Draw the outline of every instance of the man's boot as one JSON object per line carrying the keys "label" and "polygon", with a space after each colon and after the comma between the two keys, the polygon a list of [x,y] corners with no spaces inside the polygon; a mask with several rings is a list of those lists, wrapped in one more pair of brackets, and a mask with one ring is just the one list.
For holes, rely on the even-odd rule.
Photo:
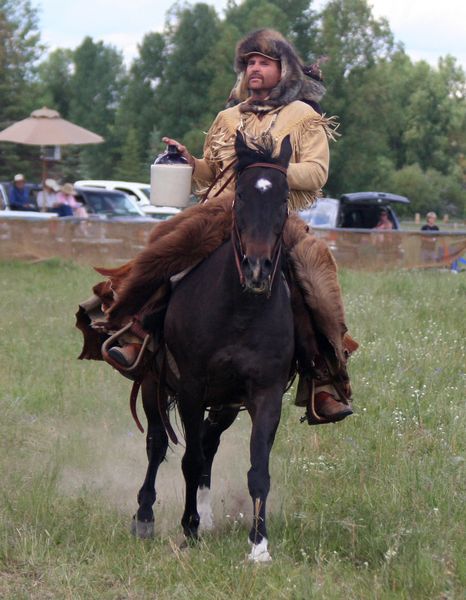
{"label": "man's boot", "polygon": [[322,424],[340,421],[353,413],[348,397],[341,398],[334,386],[330,383],[323,384],[319,381],[300,374],[295,401],[295,404],[306,408],[306,413],[302,420],[307,420],[309,424]]}
{"label": "man's boot", "polygon": [[108,354],[114,362],[125,368],[130,368],[136,361],[142,348],[142,344],[138,343],[131,343],[123,346],[113,346],[108,350]]}

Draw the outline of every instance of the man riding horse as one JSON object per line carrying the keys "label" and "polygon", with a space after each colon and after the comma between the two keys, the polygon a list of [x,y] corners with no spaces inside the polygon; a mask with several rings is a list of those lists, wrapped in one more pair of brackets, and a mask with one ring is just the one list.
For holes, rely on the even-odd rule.
{"label": "man riding horse", "polygon": [[[327,179],[329,162],[328,138],[332,139],[334,122],[314,110],[325,91],[322,81],[305,75],[305,69],[294,48],[280,33],[270,29],[260,29],[249,34],[239,42],[236,49],[235,66],[238,78],[230,96],[227,109],[220,112],[207,133],[203,158],[194,158],[183,144],[166,137],[165,142],[175,145],[193,168],[193,182],[198,195],[206,197],[206,202],[189,208],[168,221],[155,226],[146,248],[132,261],[120,269],[100,271],[110,276],[116,299],[106,312],[111,327],[119,326],[135,315],[148,315],[156,307],[160,292],[172,276],[199,263],[229,237],[231,232],[231,210],[235,189],[235,141],[238,130],[247,144],[253,147],[271,141],[278,149],[286,136],[290,136],[292,155],[287,174],[290,191],[289,211],[305,209],[315,201]],[[347,333],[343,305],[335,261],[325,243],[310,233],[307,225],[292,211],[286,223],[283,240],[290,269],[291,300],[295,321],[296,354],[300,376],[296,404],[307,407],[308,422],[315,424],[339,421],[352,413],[350,403],[351,390],[346,369],[347,357],[358,345]],[[127,344],[110,348],[109,355],[116,366],[129,367],[139,355],[139,344]]]}

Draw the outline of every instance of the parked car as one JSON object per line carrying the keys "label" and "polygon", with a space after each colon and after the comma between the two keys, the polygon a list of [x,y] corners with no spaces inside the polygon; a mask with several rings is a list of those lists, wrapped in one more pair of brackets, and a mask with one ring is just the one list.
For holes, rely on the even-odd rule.
{"label": "parked car", "polygon": [[76,199],[84,204],[90,218],[132,219],[145,220],[150,219],[139,207],[136,202],[125,193],[118,191],[85,186],[75,185]]}
{"label": "parked car", "polygon": [[[9,182],[0,182],[0,218],[11,218],[34,219],[50,219],[58,216],[57,213],[51,212],[42,212],[31,210],[26,211],[18,210],[13,210],[10,208],[9,195],[10,188],[12,184]],[[37,194],[41,189],[40,184],[26,183],[25,186],[29,191],[30,197],[37,206],[36,200]]]}
{"label": "parked car", "polygon": [[[355,265],[361,260],[365,262],[371,261],[375,264],[398,264],[403,260],[404,250],[401,239],[398,234],[400,223],[393,208],[394,204],[407,204],[411,201],[406,197],[384,192],[356,192],[345,194],[338,199],[330,198],[319,198],[311,208],[300,212],[300,216],[316,230],[321,232],[319,236],[324,237],[336,259],[340,264],[348,266]],[[382,208],[388,212],[388,218],[392,224],[392,230],[381,232],[374,229],[379,221]]]}
{"label": "parked car", "polygon": [[123,192],[132,198],[143,212],[153,218],[160,220],[164,220],[180,212],[178,208],[166,206],[155,206],[150,203],[150,185],[146,183],[105,180],[80,180],[75,183],[76,186],[91,186],[95,188],[104,188],[110,190],[115,190]]}
{"label": "parked car", "polygon": [[356,192],[345,194],[338,199],[330,198],[319,198],[311,208],[300,212],[300,216],[314,227],[356,229],[372,229],[378,224],[381,208],[386,209],[394,230],[400,229],[400,224],[392,205],[398,203],[407,205],[410,201],[406,197],[384,192]]}

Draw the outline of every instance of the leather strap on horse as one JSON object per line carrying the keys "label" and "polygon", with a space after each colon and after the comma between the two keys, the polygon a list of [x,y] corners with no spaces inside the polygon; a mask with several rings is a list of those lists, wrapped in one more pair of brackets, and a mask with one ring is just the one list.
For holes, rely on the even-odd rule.
{"label": "leather strap on horse", "polygon": [[136,407],[138,393],[141,385],[141,381],[134,381],[131,391],[130,396],[130,410],[134,420],[139,430],[144,434],[144,429],[139,420]]}
{"label": "leather strap on horse", "polygon": [[245,284],[245,279],[241,267],[241,262],[239,254],[237,244],[239,247],[239,252],[241,253],[241,257],[244,258],[244,253],[241,240],[240,234],[238,228],[234,210],[234,203],[233,201],[232,214],[232,231],[233,235],[231,237],[233,248],[235,263],[239,277],[240,284],[243,288]]}
{"label": "leather strap on horse", "polygon": [[[162,378],[166,371],[165,364],[166,361],[164,357],[157,387],[157,408],[164,427],[171,441],[176,445],[178,444],[178,439],[172,427],[166,410],[166,405],[162,406],[162,395],[160,392],[162,384]],[[144,433],[144,429],[137,415],[137,399],[141,385],[141,381],[137,380],[133,384],[130,395],[130,410],[132,417],[141,433]]]}
{"label": "leather strap on horse", "polygon": [[286,175],[287,175],[287,168],[281,165],[274,163],[260,162],[256,162],[247,166],[246,166],[244,170],[257,167],[271,168],[279,171]]}
{"label": "leather strap on horse", "polygon": [[166,355],[166,348],[163,352],[162,363],[160,368],[160,372],[159,377],[157,384],[157,406],[160,417],[166,431],[170,439],[175,445],[178,444],[178,439],[171,425],[167,412],[166,401],[164,406],[163,403],[164,396],[161,392],[162,387],[166,377],[166,368],[167,364]]}
{"label": "leather strap on horse", "polygon": [[[207,199],[210,192],[217,183],[224,175],[228,170],[234,166],[237,161],[236,157],[235,159],[228,164],[214,179],[210,186],[208,188],[201,200],[201,203],[206,203]],[[218,196],[227,186],[233,179],[236,173],[233,171],[220,188],[214,195],[213,197]]]}

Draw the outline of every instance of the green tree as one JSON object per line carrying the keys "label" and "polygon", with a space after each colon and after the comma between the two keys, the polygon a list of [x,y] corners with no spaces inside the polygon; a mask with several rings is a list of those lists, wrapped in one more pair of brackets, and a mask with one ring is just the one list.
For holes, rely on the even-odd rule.
{"label": "green tree", "polygon": [[90,37],[86,37],[82,43],[73,53],[74,71],[70,84],[71,96],[69,118],[74,122],[104,137],[105,143],[97,145],[84,146],[81,153],[81,176],[92,178],[111,178],[118,155],[118,148],[114,138],[114,126],[116,113],[126,81],[126,74],[121,53],[110,46],[106,46],[101,42],[94,42]]}
{"label": "green tree", "polygon": [[118,146],[122,147],[125,142],[128,129],[134,130],[144,166],[143,171],[149,173],[149,163],[153,162],[154,156],[151,151],[151,133],[159,121],[159,115],[162,109],[156,101],[156,90],[162,77],[166,60],[166,44],[164,36],[159,33],[148,33],[144,38],[138,49],[139,55],[133,62],[130,69],[127,85],[116,113],[115,136]]}
{"label": "green tree", "polygon": [[286,12],[281,9],[278,2],[273,0],[245,0],[239,5],[233,4],[228,6],[225,18],[230,25],[234,25],[241,35],[244,35],[252,30],[261,28],[268,27],[278,30],[286,36],[289,32],[290,26],[290,21]]}
{"label": "green tree", "polygon": [[[35,104],[35,80],[36,70],[35,65],[43,50],[38,29],[37,11],[33,8],[28,0],[0,0],[0,130],[5,128],[20,119],[26,118],[34,108],[38,108]],[[38,157],[38,149],[33,147],[6,143],[0,143],[0,177],[10,179],[12,174],[20,170],[25,172],[30,178],[34,177],[40,172],[39,161],[34,161],[34,157]]]}
{"label": "green tree", "polygon": [[418,162],[422,169],[433,168],[446,175],[459,161],[459,156],[466,151],[465,135],[466,131],[466,83],[464,71],[457,67],[451,56],[441,60],[438,69],[434,69],[424,62],[417,63],[415,67],[416,88],[410,97],[406,108],[407,122],[403,140],[406,145],[406,158],[408,163]]}
{"label": "green tree", "polygon": [[404,167],[392,174],[391,185],[397,192],[410,198],[411,203],[407,209],[412,213],[418,212],[424,214],[432,210],[440,214],[448,214],[458,216],[464,215],[466,210],[466,194],[457,177],[449,175],[445,175],[434,169],[430,168],[424,171],[419,164],[413,164]]}
{"label": "green tree", "polygon": [[70,104],[72,95],[71,84],[73,68],[73,51],[69,49],[61,49],[59,48],[50,53],[46,59],[39,65],[38,72],[40,80],[42,84],[44,98],[42,104],[46,105],[51,108],[58,110],[63,118],[68,118],[70,110]]}
{"label": "green tree", "polygon": [[187,132],[193,129],[202,132],[209,125],[201,119],[208,109],[207,96],[215,71],[215,64],[205,60],[207,54],[217,41],[220,33],[219,19],[214,9],[206,4],[197,4],[192,7],[179,10],[166,38],[168,48],[163,76],[156,90],[155,100],[160,109],[158,121],[155,125],[165,135],[183,139]]}
{"label": "green tree", "polygon": [[307,62],[316,57],[313,48],[312,42],[316,35],[318,30],[317,21],[317,14],[312,8],[312,0],[268,0],[277,6],[286,16],[289,23],[288,28],[288,35],[296,48],[303,61]]}
{"label": "green tree", "polygon": [[[126,138],[125,143],[123,146],[121,158],[116,167],[114,173],[115,179],[126,181],[140,181],[144,174],[141,162],[140,153],[137,136],[135,129],[129,127]],[[147,180],[147,174],[145,178]]]}
{"label": "green tree", "polygon": [[[320,13],[318,33],[312,41],[313,53],[329,56],[324,71],[327,93],[322,102],[324,112],[331,115],[337,115],[340,121],[339,131],[343,137],[331,149],[331,167],[327,190],[333,195],[366,187],[363,183],[371,178],[379,180],[381,171],[391,167],[388,141],[379,135],[383,110],[380,105],[385,87],[379,93],[378,84],[385,82],[375,78],[376,68],[381,62],[389,60],[396,49],[392,33],[385,19],[375,19],[366,0],[331,0]],[[365,88],[370,94],[361,93],[361,87]]]}

